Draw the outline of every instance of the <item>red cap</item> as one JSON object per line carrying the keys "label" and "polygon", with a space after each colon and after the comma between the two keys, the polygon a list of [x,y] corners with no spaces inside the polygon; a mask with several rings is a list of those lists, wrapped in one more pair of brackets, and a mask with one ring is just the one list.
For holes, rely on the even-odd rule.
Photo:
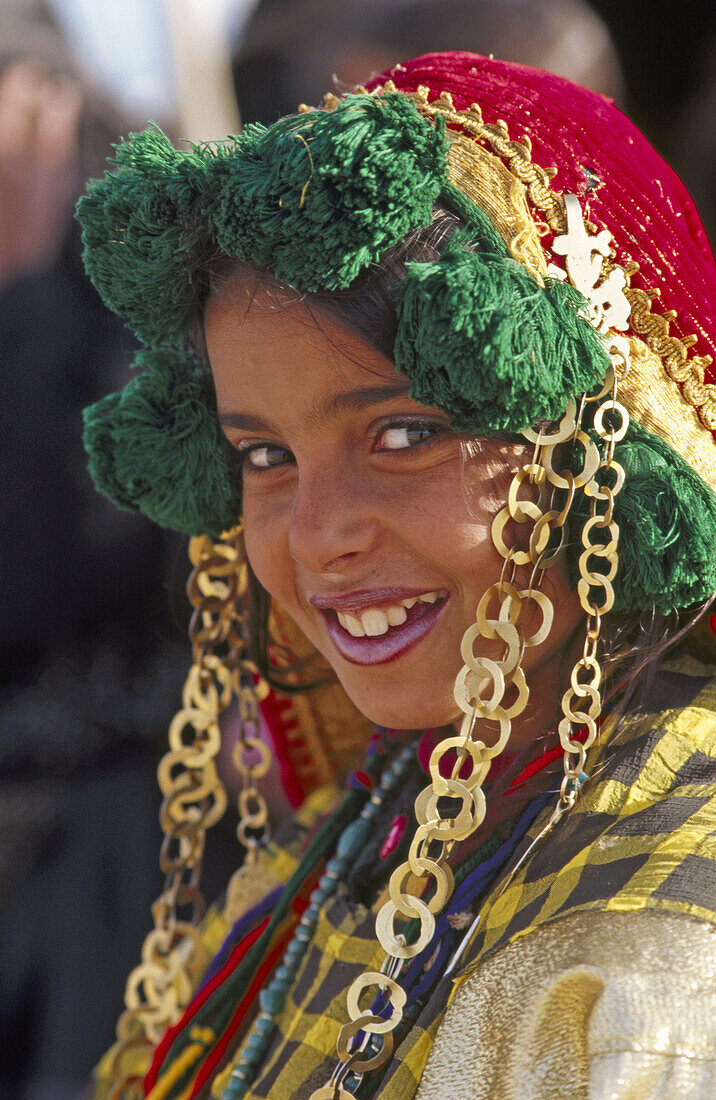
{"label": "red cap", "polygon": [[[662,292],[652,312],[676,311],[671,330],[680,338],[698,337],[689,355],[716,356],[716,265],[708,239],[693,202],[682,182],[629,119],[607,98],[562,78],[530,67],[461,52],[426,55],[397,66],[370,81],[368,91],[391,80],[400,91],[413,92],[426,85],[430,102],[444,92],[450,93],[457,110],[466,110],[476,102],[486,123],[505,121],[512,141],[527,135],[532,143],[532,161],[543,168],[558,168],[553,183],[556,192],[577,194],[586,218],[609,230],[617,250],[616,263],[638,262],[640,270],[630,279],[633,287]],[[716,366],[706,368],[705,383],[716,383]]]}

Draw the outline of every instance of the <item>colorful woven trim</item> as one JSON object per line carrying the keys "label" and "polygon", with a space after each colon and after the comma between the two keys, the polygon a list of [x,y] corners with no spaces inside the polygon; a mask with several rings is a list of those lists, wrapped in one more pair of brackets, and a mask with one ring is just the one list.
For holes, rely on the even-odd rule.
{"label": "colorful woven trim", "polygon": [[[554,236],[567,230],[562,194],[568,190],[581,196],[596,237],[607,199],[613,197],[613,180],[600,181],[601,162],[609,150],[589,147],[591,134],[580,135],[581,180],[565,181],[565,147],[557,136],[546,149],[544,138],[558,114],[563,123],[564,82],[541,73],[553,86],[553,96],[540,103],[540,115],[517,113],[514,100],[500,101],[498,121],[489,122],[491,95],[460,109],[455,105],[466,97],[443,89],[438,93],[422,82],[413,90],[415,78],[430,61],[429,57],[397,68],[396,79],[366,86],[374,95],[408,94],[426,119],[442,118],[448,127],[450,181],[488,213],[514,257],[537,277],[546,275],[550,266],[564,261],[550,249]],[[685,323],[695,323],[693,302],[676,274],[682,258],[681,252],[659,258],[672,268],[657,267],[643,254],[643,240],[633,235],[637,218],[644,216],[650,224],[654,216],[621,195],[615,205],[621,210],[628,205],[629,218],[616,224],[613,213],[601,223],[617,243],[616,262],[623,266],[628,279],[626,293],[631,307],[632,351],[638,366],[620,387],[621,397],[631,414],[672,446],[716,492],[716,383],[713,369],[714,328],[701,327],[701,341],[708,349],[705,355],[694,354],[698,336],[679,337]],[[649,160],[684,195],[683,187],[638,131],[613,106],[610,111],[626,131],[651,153]],[[670,242],[652,241],[658,254],[674,242],[671,223],[663,219],[652,230],[667,235]],[[679,306],[663,313],[653,312],[654,299],[672,300]],[[545,164],[535,163],[535,130],[542,137],[539,146],[549,158]],[[713,258],[706,242],[700,262],[713,270]],[[330,94],[324,101],[324,109],[334,109],[338,99]],[[607,278],[615,260],[605,256],[603,275]],[[587,194],[584,162],[588,164],[591,191]],[[626,238],[632,242],[631,253],[619,244]],[[519,66],[508,66],[511,76],[524,70]],[[653,274],[659,278],[649,287],[645,281]],[[653,179],[645,200],[652,202]],[[709,291],[712,297],[716,287],[716,272]],[[694,218],[693,203],[686,197]]]}

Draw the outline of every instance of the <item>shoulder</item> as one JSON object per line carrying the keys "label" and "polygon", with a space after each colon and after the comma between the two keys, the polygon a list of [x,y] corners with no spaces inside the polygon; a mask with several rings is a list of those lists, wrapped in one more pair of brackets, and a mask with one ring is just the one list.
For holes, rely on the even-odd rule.
{"label": "shoulder", "polygon": [[716,935],[711,925],[693,918],[662,912],[621,913],[592,911],[572,914],[510,944],[471,968],[460,978],[435,1041],[418,1094],[418,1100],[485,1100],[489,1097],[526,1095],[535,1100],[615,1100],[688,1095],[696,1100],[711,1096],[716,1048]]}
{"label": "shoulder", "polygon": [[[576,806],[534,849],[502,894],[500,885],[485,904],[483,924],[473,954],[481,958],[543,925],[580,911],[635,912],[659,909],[716,923],[716,700],[715,670],[687,658],[661,668],[646,708],[628,715],[615,729],[605,728],[603,739],[588,756],[586,769],[590,777]],[[549,808],[536,821],[525,844],[535,841],[549,818]]]}

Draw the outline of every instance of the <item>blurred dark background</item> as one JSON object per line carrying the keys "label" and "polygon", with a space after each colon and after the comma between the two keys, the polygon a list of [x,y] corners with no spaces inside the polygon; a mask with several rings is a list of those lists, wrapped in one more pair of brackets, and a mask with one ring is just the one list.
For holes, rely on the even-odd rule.
{"label": "blurred dark background", "polygon": [[[86,178],[99,173],[115,137],[156,118],[176,138],[219,138],[250,120],[269,121],[418,53],[463,48],[548,68],[612,96],[676,168],[695,197],[712,240],[716,231],[716,4],[697,1],[597,0],[325,0],[100,0],[4,0],[0,13],[0,350],[3,384],[0,418],[2,597],[0,611],[0,1096],[21,1100],[73,1100],[112,1038],[127,973],[138,960],[151,902],[161,890],[155,770],[187,666],[184,540],[164,535],[140,518],[119,512],[92,491],[81,448],[81,408],[127,380],[135,343],[126,329],[104,309],[83,274],[72,208]],[[230,814],[208,846],[205,893],[217,894],[239,858]]]}

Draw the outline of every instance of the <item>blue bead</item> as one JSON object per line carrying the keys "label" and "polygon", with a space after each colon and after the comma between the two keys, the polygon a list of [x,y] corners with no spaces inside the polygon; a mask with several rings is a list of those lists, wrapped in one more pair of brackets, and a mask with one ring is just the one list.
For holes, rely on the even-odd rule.
{"label": "blue bead", "polygon": [[344,873],[344,861],[333,858],[328,861],[326,865],[326,869],[327,873],[339,876]]}
{"label": "blue bead", "polygon": [[246,1094],[248,1086],[244,1080],[242,1072],[243,1066],[237,1066],[234,1070],[230,1082],[221,1094],[221,1100],[242,1100]]}
{"label": "blue bead", "polygon": [[262,1036],[270,1037],[275,1027],[275,1024],[273,1020],[264,1016],[259,1016],[254,1025],[254,1031]]}
{"label": "blue bead", "polygon": [[349,860],[363,849],[369,835],[369,822],[359,818],[346,828],[339,839],[336,850],[336,855],[344,860]]}
{"label": "blue bead", "polygon": [[267,988],[261,991],[259,997],[259,1001],[262,1011],[272,1016],[276,1016],[280,1013],[284,1006],[286,998],[286,989],[276,988],[273,984]]}
{"label": "blue bead", "polygon": [[274,976],[274,981],[280,984],[282,984],[287,981],[291,982],[293,975],[293,970],[282,963],[276,970]]}

